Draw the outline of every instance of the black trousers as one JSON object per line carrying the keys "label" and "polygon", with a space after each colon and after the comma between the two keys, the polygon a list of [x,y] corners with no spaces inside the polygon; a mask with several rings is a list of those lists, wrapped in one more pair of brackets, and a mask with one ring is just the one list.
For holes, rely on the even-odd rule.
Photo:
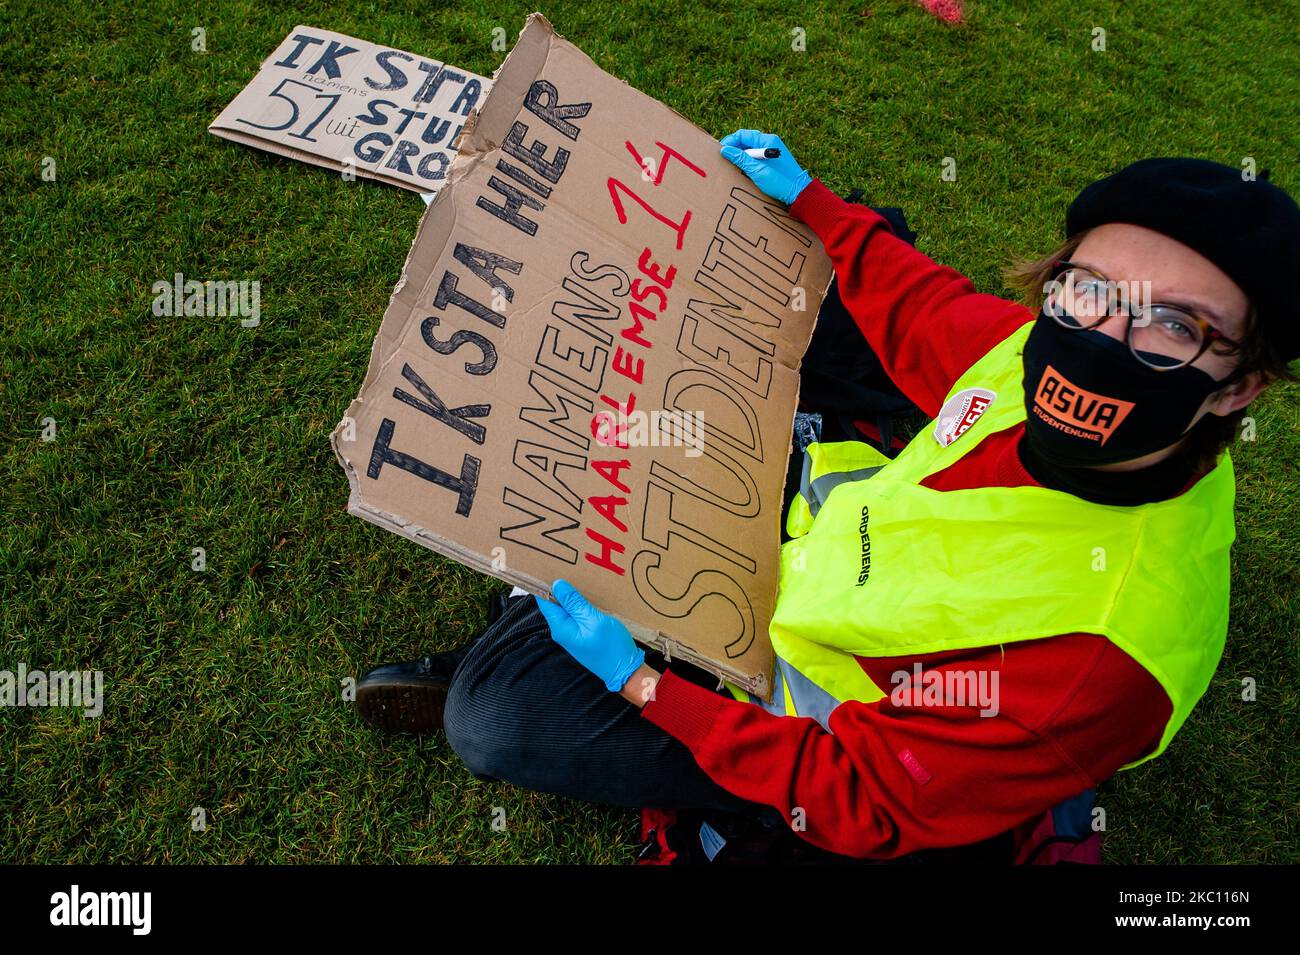
{"label": "black trousers", "polygon": [[[782,828],[788,841],[792,830],[779,810],[740,798],[713,781],[698,765],[685,745],[640,715],[638,708],[607,688],[554,641],[532,595],[511,599],[507,611],[475,641],[455,672],[445,708],[444,725],[448,741],[476,778],[513,783],[524,788],[609,805],[704,810],[739,818],[768,832]],[[1007,864],[1015,854],[1011,831],[971,845],[923,850],[885,863],[831,853],[796,838],[798,864]],[[712,689],[718,679],[686,662],[674,661],[666,666],[676,674]],[[660,653],[647,650],[647,662],[659,670],[666,668]],[[779,858],[792,863],[797,860],[787,852]],[[747,861],[774,861],[775,856]]]}
{"label": "black trousers", "polygon": [[[606,687],[554,640],[532,596],[510,599],[507,611],[477,639],[456,670],[445,707],[444,726],[448,742],[476,777],[598,803],[632,807],[713,809],[740,815],[772,827],[783,823],[779,810],[737,797],[711,779],[695,761],[687,746],[641,716],[640,709]],[[675,674],[712,689],[718,678],[686,662],[674,661],[668,666]],[[658,651],[647,651],[647,663],[662,671],[666,665]]]}

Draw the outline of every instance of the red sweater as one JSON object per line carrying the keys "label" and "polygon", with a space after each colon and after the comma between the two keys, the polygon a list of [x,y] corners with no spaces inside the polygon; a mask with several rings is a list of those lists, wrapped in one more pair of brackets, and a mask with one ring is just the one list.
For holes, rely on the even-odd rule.
{"label": "red sweater", "polygon": [[[1158,745],[1172,705],[1160,684],[1136,661],[1101,635],[1073,633],[1001,646],[858,661],[887,696],[873,704],[845,700],[828,717],[829,732],[810,717],[781,717],[665,672],[641,714],[684,743],[710,777],[736,795],[775,807],[794,821],[796,807],[803,808],[803,838],[827,850],[860,858],[892,858],[926,848],[969,844],[1004,832],[1105,779]],[[971,282],[893,235],[886,221],[867,207],[843,201],[814,179],[790,209],[816,232],[832,259],[844,304],[900,389],[933,418],[954,382],[981,356],[1034,315],[1023,306],[975,290]],[[998,671],[999,712],[982,717],[977,706],[893,706],[891,674],[916,662],[925,670]],[[951,466],[922,482],[936,490],[1035,485],[1015,454],[1023,424],[989,436]]]}

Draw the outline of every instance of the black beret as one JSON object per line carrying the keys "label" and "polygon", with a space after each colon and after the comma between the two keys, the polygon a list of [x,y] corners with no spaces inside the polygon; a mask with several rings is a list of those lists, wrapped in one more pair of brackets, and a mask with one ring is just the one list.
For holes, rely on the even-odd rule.
{"label": "black beret", "polygon": [[1130,223],[1150,228],[1187,245],[1211,261],[1236,282],[1258,310],[1261,330],[1287,361],[1300,357],[1300,208],[1284,190],[1267,180],[1268,170],[1252,180],[1244,179],[1242,169],[1202,159],[1180,157],[1143,159],[1085,187],[1070,205],[1066,218],[1066,237],[1105,223]]}

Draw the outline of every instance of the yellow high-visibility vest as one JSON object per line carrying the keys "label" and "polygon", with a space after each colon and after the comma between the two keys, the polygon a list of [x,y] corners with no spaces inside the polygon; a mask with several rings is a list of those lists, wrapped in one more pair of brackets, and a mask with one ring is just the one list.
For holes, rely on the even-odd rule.
{"label": "yellow high-visibility vest", "polygon": [[832,710],[845,700],[872,702],[885,696],[854,658],[887,657],[991,646],[1076,632],[1103,635],[1135,659],[1156,678],[1172,700],[1172,711],[1157,749],[1123,767],[1129,769],[1162,753],[1208,686],[1223,652],[1228,622],[1230,548],[1234,538],[1234,467],[1226,451],[1213,470],[1176,498],[1135,506],[1095,504],[1061,491],[1031,486],[934,491],[919,483],[967,454],[989,435],[1025,421],[1021,358],[1028,323],[989,351],[954,384],[949,394],[938,427],[921,431],[893,461],[863,442],[813,443],[805,452],[804,481],[786,516],[790,541],[782,546],[779,595],[769,632],[778,658],[773,701],[764,703],[728,681],[731,694],[783,715],[813,716],[825,726]]}

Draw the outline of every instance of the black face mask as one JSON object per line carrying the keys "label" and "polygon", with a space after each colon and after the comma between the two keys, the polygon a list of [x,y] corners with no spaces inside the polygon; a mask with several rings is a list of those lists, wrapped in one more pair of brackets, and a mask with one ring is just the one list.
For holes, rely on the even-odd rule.
{"label": "black face mask", "polygon": [[1226,380],[1216,380],[1204,371],[1190,365],[1159,372],[1137,361],[1126,343],[1096,331],[1070,331],[1044,312],[1039,316],[1025,343],[1023,354],[1026,439],[1041,459],[1061,467],[1088,467],[1135,459],[1175,444],[1188,430],[1194,415],[1206,398],[1240,376],[1237,371]]}

